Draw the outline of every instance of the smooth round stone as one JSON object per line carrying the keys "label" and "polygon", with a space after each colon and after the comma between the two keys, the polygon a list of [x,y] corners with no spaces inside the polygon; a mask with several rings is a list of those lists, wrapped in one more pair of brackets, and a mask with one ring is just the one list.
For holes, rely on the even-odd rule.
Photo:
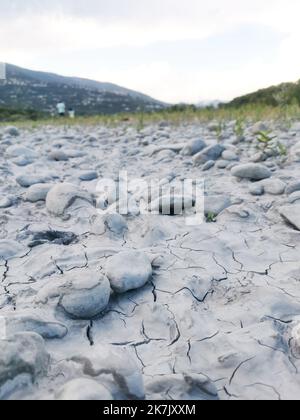
{"label": "smooth round stone", "polygon": [[8,197],[5,197],[0,199],[0,209],[5,209],[11,207],[13,204],[12,200]]}
{"label": "smooth round stone", "polygon": [[231,163],[230,161],[226,169],[229,171],[230,171],[235,167],[236,167],[238,163],[236,162],[231,161]]}
{"label": "smooth round stone", "polygon": [[21,157],[29,159],[34,159],[38,157],[38,154],[34,151],[33,150],[23,146],[17,145],[13,145],[9,147],[8,147],[6,151],[7,155],[17,158]]}
{"label": "smooth round stone", "polygon": [[60,339],[64,338],[68,334],[68,330],[66,326],[60,323],[52,321],[46,321],[39,316],[30,313],[29,309],[26,314],[20,313],[15,313],[15,315],[9,315],[6,319],[6,332],[10,335],[22,332],[32,332],[38,334],[45,339],[51,340],[54,339]]}
{"label": "smooth round stone", "polygon": [[286,184],[282,181],[278,179],[269,179],[262,182],[262,183],[264,190],[265,193],[273,195],[281,195],[285,192]]}
{"label": "smooth round stone", "polygon": [[205,148],[207,147],[207,145],[203,140],[199,139],[191,141],[183,148],[182,153],[185,156],[193,156],[201,151]]}
{"label": "smooth round stone", "polygon": [[61,150],[56,150],[52,152],[51,152],[48,157],[49,160],[54,161],[60,162],[60,161],[64,162],[69,160],[69,157]]}
{"label": "smooth round stone", "polygon": [[110,258],[107,264],[106,273],[113,290],[118,293],[123,293],[143,287],[150,279],[152,275],[152,266],[147,256],[143,252],[135,251],[124,251]]}
{"label": "smooth round stone", "polygon": [[75,379],[65,384],[58,393],[57,400],[68,401],[109,401],[113,400],[111,393],[102,385],[95,381],[90,379],[83,378],[81,379]]}
{"label": "smooth round stone", "polygon": [[62,183],[55,186],[51,189],[47,195],[46,200],[46,205],[48,212],[56,216],[63,216],[66,210],[78,199],[84,200],[93,205],[93,199],[91,195],[87,192],[78,188],[78,187],[68,183]]}
{"label": "smooth round stone", "polygon": [[220,161],[216,162],[216,167],[219,169],[225,169],[229,166],[230,162],[231,161],[223,160],[218,160]]}
{"label": "smooth round stone", "polygon": [[78,319],[91,319],[101,314],[106,308],[109,302],[111,290],[109,281],[105,276],[98,272],[88,269],[69,272],[65,277],[66,279],[66,284],[71,284],[71,287],[67,287],[67,289],[62,296],[60,301],[60,305],[65,311],[68,314],[73,318]]}
{"label": "smooth round stone", "polygon": [[234,152],[229,150],[225,150],[222,155],[222,158],[226,161],[238,161],[239,159],[239,157]]}
{"label": "smooth round stone", "polygon": [[79,179],[82,181],[92,181],[98,178],[98,176],[97,172],[93,171],[89,171],[91,172],[84,172],[80,174]]}
{"label": "smooth round stone", "polygon": [[270,178],[272,174],[269,169],[265,166],[260,164],[250,163],[249,164],[245,164],[236,166],[233,168],[231,172],[233,176],[244,179],[257,180],[262,180],[268,178]]}
{"label": "smooth round stone", "polygon": [[267,161],[263,164],[267,167],[273,172],[275,171],[277,167],[275,163],[271,161]]}
{"label": "smooth round stone", "polygon": [[158,152],[156,156],[158,164],[159,163],[168,163],[174,161],[174,160],[176,156],[176,152],[175,152],[171,150],[162,150]]}
{"label": "smooth round stone", "polygon": [[24,195],[24,200],[28,202],[35,203],[39,201],[45,201],[48,193],[53,186],[52,184],[36,184],[29,187],[29,188]]}
{"label": "smooth round stone", "polygon": [[42,177],[34,175],[23,175],[16,178],[17,183],[22,187],[25,188],[31,187],[32,185],[44,183],[46,182],[46,179]]}
{"label": "smooth round stone", "polygon": [[251,159],[253,163],[265,162],[264,161],[266,160],[267,156],[262,152],[258,152],[253,155],[252,159]]}
{"label": "smooth round stone", "polygon": [[84,157],[86,154],[85,152],[78,150],[65,150],[65,153],[68,157],[69,158],[73,159],[78,158]]}
{"label": "smooth round stone", "polygon": [[289,203],[293,204],[297,202],[299,199],[300,201],[300,191],[295,191],[297,192],[292,193],[289,197],[288,199]]}
{"label": "smooth round stone", "polygon": [[213,132],[217,131],[219,128],[220,127],[218,122],[212,122],[208,124],[207,127],[208,131]]}
{"label": "smooth round stone", "polygon": [[296,181],[292,183],[291,183],[287,186],[285,191],[287,195],[289,195],[297,191],[300,191],[300,181]]}
{"label": "smooth round stone", "polygon": [[14,164],[20,167],[24,167],[29,165],[33,163],[35,161],[31,158],[29,158],[20,156],[12,161]]}
{"label": "smooth round stone", "polygon": [[7,127],[5,130],[5,134],[9,135],[13,137],[17,137],[21,134],[20,133],[18,129],[18,128],[11,126],[13,127]]}
{"label": "smooth round stone", "polygon": [[213,160],[214,161],[218,160],[222,155],[222,154],[225,150],[225,147],[219,144],[216,145],[207,147],[202,151],[194,156],[194,164],[197,165],[202,165],[209,161]]}
{"label": "smooth round stone", "polygon": [[203,165],[202,170],[203,171],[205,172],[209,170],[215,166],[215,161],[210,160],[210,161],[207,162]]}
{"label": "smooth round stone", "polygon": [[262,196],[264,193],[264,189],[263,185],[255,184],[254,184],[250,186],[249,189],[250,194],[254,196]]}

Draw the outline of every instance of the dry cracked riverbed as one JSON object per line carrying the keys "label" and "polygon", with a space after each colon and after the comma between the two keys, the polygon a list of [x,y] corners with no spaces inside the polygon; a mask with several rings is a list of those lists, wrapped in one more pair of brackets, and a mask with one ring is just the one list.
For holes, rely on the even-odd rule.
{"label": "dry cracked riverbed", "polygon": [[[300,124],[285,127],[275,123],[248,125],[243,136],[238,139],[234,133],[234,123],[228,123],[217,142],[214,125],[188,124],[176,127],[163,124],[150,126],[138,132],[131,128],[79,127],[68,128],[47,126],[33,130],[1,128],[0,151],[1,178],[0,183],[0,399],[233,399],[300,399],[300,179]],[[162,186],[180,179],[205,179],[205,212],[208,220],[199,226],[188,226],[180,216],[139,214],[144,192],[130,186],[129,214],[125,216],[106,210],[111,198],[99,190],[99,180],[106,178],[117,180],[119,171],[128,171],[128,179],[141,178],[147,181],[159,178]],[[277,139],[263,152],[259,152],[256,131],[270,129]]]}

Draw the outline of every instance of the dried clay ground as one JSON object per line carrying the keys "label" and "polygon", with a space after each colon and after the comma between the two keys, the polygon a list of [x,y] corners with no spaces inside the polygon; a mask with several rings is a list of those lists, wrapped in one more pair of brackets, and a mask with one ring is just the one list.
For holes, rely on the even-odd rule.
{"label": "dried clay ground", "polygon": [[[229,121],[222,124],[192,121],[177,124],[152,123],[133,129],[125,122],[115,126],[74,124],[70,126],[41,124],[35,127],[0,127],[0,321],[2,338],[0,342],[0,399],[226,399],[300,399],[300,232],[300,123],[294,122],[288,125],[274,121],[256,123]],[[180,179],[205,179],[205,221],[197,226],[188,226],[181,216],[140,214],[139,207],[145,192],[129,187],[129,215],[122,216],[106,209],[109,198],[98,188],[102,178],[117,180],[119,171],[127,171],[128,178],[159,179],[163,186]]]}

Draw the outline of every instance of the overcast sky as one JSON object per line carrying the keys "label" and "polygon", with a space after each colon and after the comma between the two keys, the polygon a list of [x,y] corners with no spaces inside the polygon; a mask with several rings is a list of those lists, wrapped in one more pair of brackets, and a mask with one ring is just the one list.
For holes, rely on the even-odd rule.
{"label": "overcast sky", "polygon": [[259,88],[285,81],[294,81],[300,79],[300,56],[299,52],[300,34],[300,0],[0,0],[0,60],[33,69],[55,72],[65,75],[85,77],[119,84],[148,94],[168,102],[196,102],[209,99],[219,99],[226,100]]}

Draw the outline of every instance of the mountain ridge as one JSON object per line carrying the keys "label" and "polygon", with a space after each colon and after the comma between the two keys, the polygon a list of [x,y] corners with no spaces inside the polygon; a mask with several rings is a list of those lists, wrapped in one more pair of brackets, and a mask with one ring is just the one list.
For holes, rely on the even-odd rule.
{"label": "mountain ridge", "polygon": [[300,105],[300,80],[296,82],[288,82],[270,86],[238,97],[229,102],[226,106],[230,106],[239,107],[245,105],[264,105],[277,107],[283,105],[291,105],[294,103]]}
{"label": "mountain ridge", "polygon": [[31,70],[20,67],[10,64],[6,64],[6,80],[0,80],[0,106],[20,107],[37,109],[47,113],[51,113],[55,112],[55,107],[58,102],[63,101],[70,107],[74,108],[79,115],[112,114],[122,112],[135,112],[139,110],[151,111],[164,108],[166,104],[142,93],[122,87],[112,83],[106,82],[100,82],[84,78],[63,76],[54,73]]}

